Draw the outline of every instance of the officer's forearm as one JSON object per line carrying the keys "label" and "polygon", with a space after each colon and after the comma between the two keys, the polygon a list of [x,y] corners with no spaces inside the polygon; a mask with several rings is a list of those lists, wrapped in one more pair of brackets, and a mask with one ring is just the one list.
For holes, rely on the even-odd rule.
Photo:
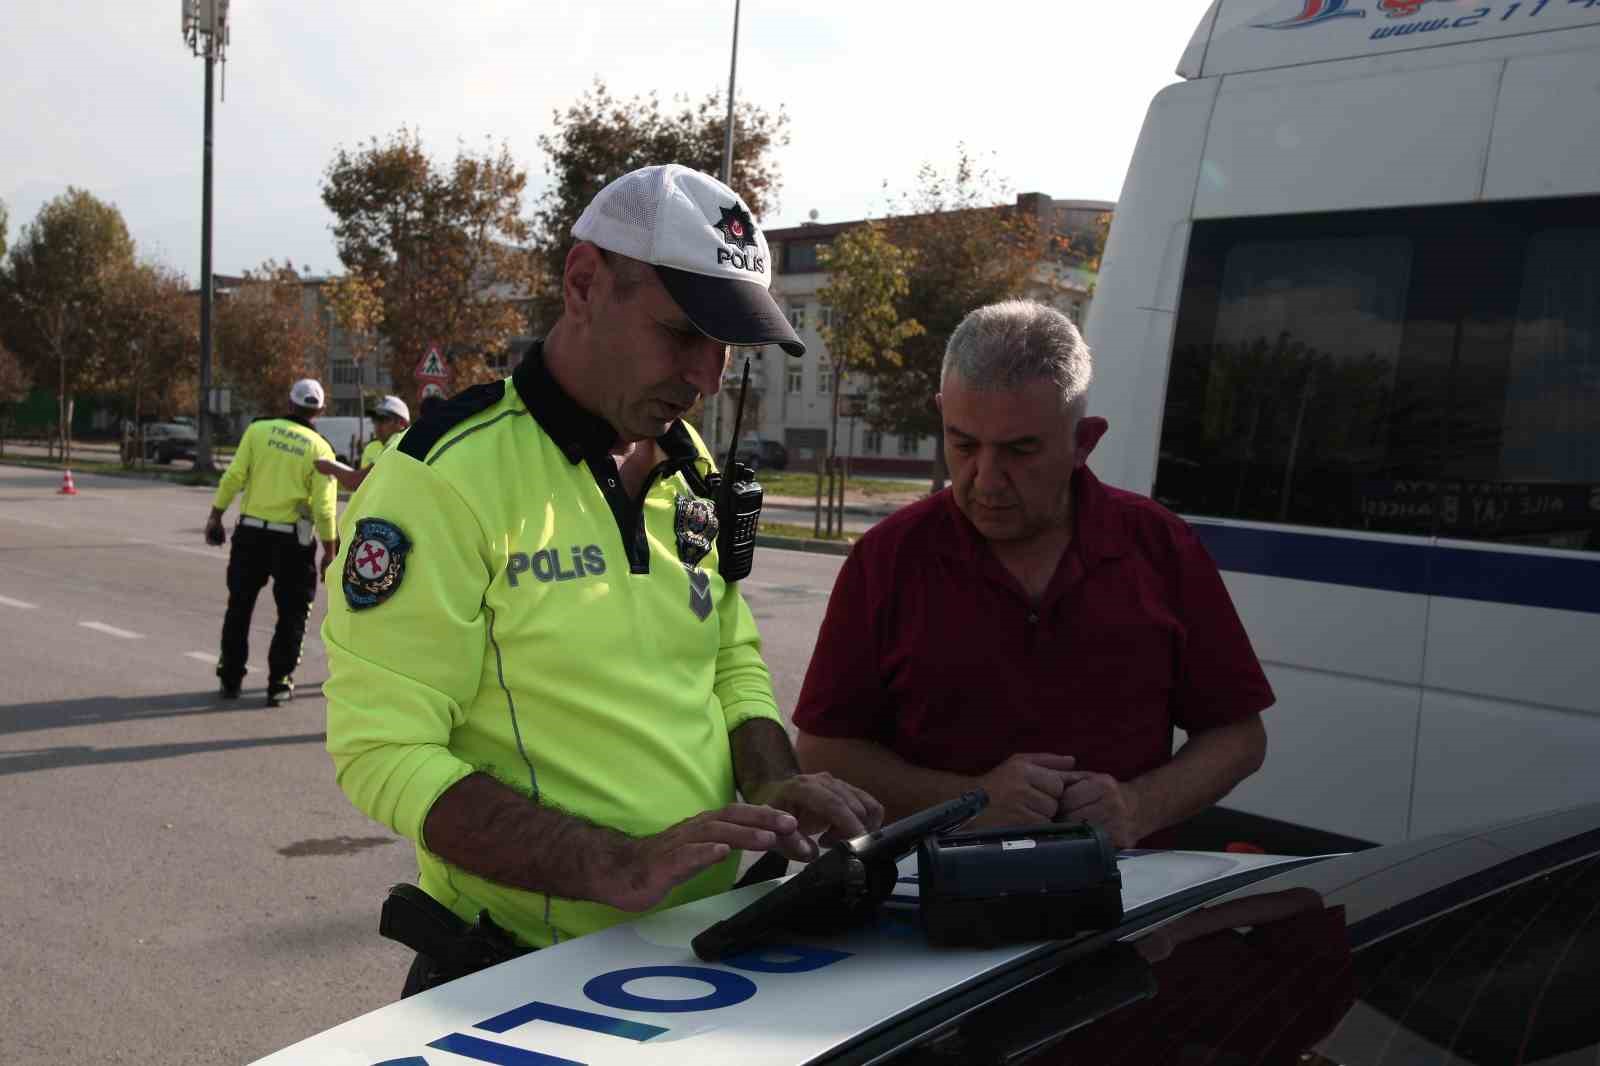
{"label": "officer's forearm", "polygon": [[630,838],[534,802],[485,774],[472,774],[449,788],[434,802],[423,824],[424,846],[444,860],[481,877],[513,887],[563,898],[596,900],[604,877],[621,865],[621,855]]}
{"label": "officer's forearm", "polygon": [[226,510],[213,506],[210,512],[208,523],[215,522],[221,522]]}
{"label": "officer's forearm", "polygon": [[756,718],[742,723],[729,735],[736,785],[748,803],[761,803],[765,794],[773,785],[800,772],[798,759],[787,733],[779,723],[770,719]]}

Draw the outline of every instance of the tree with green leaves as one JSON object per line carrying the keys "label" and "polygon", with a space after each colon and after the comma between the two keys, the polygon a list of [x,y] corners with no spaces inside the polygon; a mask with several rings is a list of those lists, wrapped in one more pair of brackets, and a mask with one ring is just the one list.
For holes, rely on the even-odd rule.
{"label": "tree with green leaves", "polygon": [[844,383],[849,375],[891,374],[903,366],[902,343],[923,333],[923,327],[915,318],[902,318],[897,304],[909,295],[909,272],[915,267],[916,251],[893,245],[882,222],[870,222],[843,232],[820,252],[820,264],[828,273],[828,281],[818,292],[818,300],[829,310],[820,331],[829,352],[831,383],[830,457],[837,455],[838,423]]}
{"label": "tree with green leaves", "polygon": [[37,382],[55,380],[58,389],[59,425],[63,462],[70,462],[71,424],[75,394],[102,382],[109,345],[105,321],[110,290],[115,278],[134,261],[134,244],[119,210],[82,189],[72,188],[44,205],[34,220],[21,230],[17,244],[9,249],[4,280],[6,339]]}
{"label": "tree with green leaves", "polygon": [[934,438],[937,445],[932,490],[942,489],[947,473],[941,421],[934,399],[939,390],[944,349],[949,336],[968,312],[987,304],[1028,295],[1048,299],[1053,284],[1041,266],[1050,257],[1064,256],[1068,245],[1034,214],[1006,201],[1008,188],[961,146],[953,169],[947,173],[928,163],[919,170],[915,190],[894,199],[888,229],[894,244],[917,253],[907,273],[908,291],[898,304],[901,316],[921,323],[923,330],[900,345],[900,361],[873,376],[867,421],[874,429]]}
{"label": "tree with green leaves", "polygon": [[[724,151],[727,105],[719,93],[713,93],[696,102],[679,95],[666,107],[655,94],[620,100],[612,96],[603,82],[597,80],[587,94],[565,111],[553,114],[553,132],[538,138],[552,179],[535,213],[535,242],[545,277],[552,281],[535,301],[533,318],[537,327],[546,329],[561,313],[560,279],[571,240],[571,230],[584,208],[608,182],[642,166],[674,162],[713,175],[720,175]],[[775,114],[746,101],[735,105],[735,139],[729,185],[743,197],[756,219],[763,219],[776,209],[780,175],[773,154],[788,143],[788,117],[781,107]]]}
{"label": "tree with green leaves", "polygon": [[32,383],[28,373],[16,355],[0,343],[0,455],[4,454],[5,431],[9,428],[10,408],[25,400],[32,388]]}
{"label": "tree with green leaves", "polygon": [[304,283],[291,263],[269,260],[253,271],[247,271],[240,286],[218,303],[216,330],[219,359],[227,382],[235,389],[249,409],[272,413],[285,408],[290,387],[299,377],[317,377],[327,342],[323,326],[309,302]]}
{"label": "tree with green leaves", "polygon": [[381,315],[368,315],[367,322],[386,347],[389,370],[398,392],[415,394],[414,368],[430,344],[437,343],[452,368],[456,389],[490,377],[484,357],[501,351],[527,324],[525,308],[537,289],[536,261],[530,246],[532,227],[522,214],[526,174],[503,144],[474,152],[462,146],[453,161],[440,165],[426,153],[416,132],[404,128],[383,140],[375,138],[355,151],[339,150],[324,175],[321,197],[336,219],[333,229],[342,263],[381,304]]}

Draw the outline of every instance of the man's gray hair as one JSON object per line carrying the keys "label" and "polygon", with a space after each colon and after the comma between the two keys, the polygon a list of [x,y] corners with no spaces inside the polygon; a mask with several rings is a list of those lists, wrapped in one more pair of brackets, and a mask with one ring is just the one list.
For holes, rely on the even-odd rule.
{"label": "man's gray hair", "polygon": [[1091,353],[1075,325],[1066,315],[1042,303],[1020,300],[1010,300],[978,308],[967,315],[948,339],[941,374],[941,385],[954,373],[968,386],[979,391],[1014,390],[1044,378],[1052,379],[1060,394],[1063,409],[1076,417],[1082,414],[1092,374]]}

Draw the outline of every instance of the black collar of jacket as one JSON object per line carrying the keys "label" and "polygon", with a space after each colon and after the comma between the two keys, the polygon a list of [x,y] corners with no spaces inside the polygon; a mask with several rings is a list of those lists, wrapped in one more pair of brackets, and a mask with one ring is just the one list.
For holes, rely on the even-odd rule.
{"label": "black collar of jacket", "polygon": [[[572,464],[606,455],[618,444],[618,434],[608,421],[580,406],[553,377],[544,359],[543,340],[532,343],[512,377],[512,383],[525,406]],[[674,469],[688,468],[700,454],[682,420],[677,420],[656,441]]]}

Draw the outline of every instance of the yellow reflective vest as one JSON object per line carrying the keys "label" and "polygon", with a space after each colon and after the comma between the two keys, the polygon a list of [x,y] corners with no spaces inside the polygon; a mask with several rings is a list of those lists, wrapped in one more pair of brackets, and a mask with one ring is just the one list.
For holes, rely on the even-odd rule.
{"label": "yellow reflective vest", "polygon": [[[647,483],[641,509],[625,497],[609,449],[615,437],[608,424],[578,408],[549,375],[537,345],[511,378],[462,393],[436,418],[412,428],[380,458],[383,476],[366,478],[343,516],[339,582],[322,631],[329,659],[327,742],[341,788],[358,808],[417,843],[421,887],[469,922],[483,909],[530,946],[542,946],[634,917],[596,902],[551,898],[492,882],[445,862],[422,846],[422,828],[434,800],[466,775],[482,771],[536,801],[631,835],[648,835],[737,798],[728,734],[753,717],[780,720],[753,615],[737,589],[718,576],[714,513],[681,468],[710,462],[702,441],[680,423],[656,444],[669,456]],[[671,892],[663,908],[723,891],[735,878],[738,852]]]}
{"label": "yellow reflective vest", "polygon": [[[384,442],[375,438],[365,445],[361,454],[358,468],[364,468],[372,466],[388,447]],[[393,436],[389,440],[394,441]]]}
{"label": "yellow reflective vest", "polygon": [[214,495],[213,506],[225,512],[236,495],[242,494],[239,513],[275,523],[292,523],[302,517],[311,517],[318,538],[330,542],[335,534],[337,487],[332,478],[315,472],[314,460],[335,458],[331,446],[309,423],[286,417],[258,419],[249,425]]}

